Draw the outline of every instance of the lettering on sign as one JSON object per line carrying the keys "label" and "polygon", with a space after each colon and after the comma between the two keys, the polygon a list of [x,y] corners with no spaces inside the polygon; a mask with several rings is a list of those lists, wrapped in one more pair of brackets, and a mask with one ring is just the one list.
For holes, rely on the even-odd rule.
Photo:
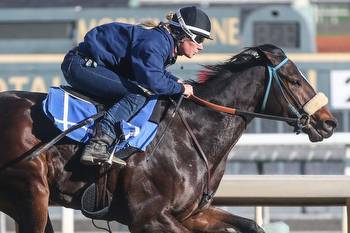
{"label": "lettering on sign", "polygon": [[21,91],[26,90],[24,91],[43,92],[47,92],[49,87],[53,86],[57,86],[61,85],[61,77],[57,76],[52,77],[48,78],[44,78],[43,76],[36,76],[32,77],[24,76],[11,76],[6,78],[0,77],[0,91],[15,90]]}
{"label": "lettering on sign", "polygon": [[228,45],[232,46],[241,44],[238,38],[239,34],[239,19],[235,17],[230,17],[228,18],[224,18],[220,19],[214,18],[211,19],[212,24],[212,28],[211,33],[214,40],[210,41],[209,39],[208,44],[217,44]]}
{"label": "lettering on sign", "polygon": [[[211,18],[212,24],[212,36],[215,40],[208,40],[206,43],[209,45],[216,45],[218,44],[223,45],[236,46],[240,44],[239,36],[240,32],[239,28],[240,24],[239,18],[235,17],[219,18],[214,17]],[[78,19],[78,30],[77,41],[78,43],[82,41],[86,33],[93,28],[99,25],[114,22],[121,22],[125,23],[136,24],[146,20],[153,20],[159,23],[160,19],[158,18],[147,19],[125,18],[103,18],[99,19]]]}

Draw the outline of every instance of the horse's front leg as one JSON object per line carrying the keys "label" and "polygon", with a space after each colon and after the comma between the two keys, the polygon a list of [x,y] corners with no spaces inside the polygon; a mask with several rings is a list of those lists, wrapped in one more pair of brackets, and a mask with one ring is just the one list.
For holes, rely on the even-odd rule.
{"label": "horse's front leg", "polygon": [[53,231],[51,224],[50,220],[48,217],[48,197],[49,192],[47,187],[36,187],[32,194],[25,193],[28,195],[23,194],[23,199],[16,204],[16,207],[19,212],[15,220],[18,225],[18,233],[42,233],[44,232],[49,233]]}
{"label": "horse's front leg", "polygon": [[53,232],[50,221],[48,227],[47,225],[49,218],[48,213],[49,191],[48,181],[46,175],[47,169],[41,158],[29,162],[18,169],[13,169],[13,176],[9,177],[10,182],[9,186],[12,193],[12,201],[15,211],[13,217],[18,225],[18,232],[23,233],[34,233]]}
{"label": "horse's front leg", "polygon": [[209,208],[202,211],[192,216],[183,223],[188,229],[195,233],[207,233],[211,232],[220,233],[225,233],[229,232],[236,233],[264,233],[264,230],[260,227],[252,220],[234,215],[230,213],[215,207],[211,206]]}
{"label": "horse's front leg", "polygon": [[49,232],[53,232],[52,227],[47,226],[48,214],[48,195],[45,195],[39,191],[35,193],[37,196],[29,199],[27,195],[22,197],[24,198],[15,205],[18,211],[17,215],[15,218],[15,220],[18,225],[18,233],[36,233]]}

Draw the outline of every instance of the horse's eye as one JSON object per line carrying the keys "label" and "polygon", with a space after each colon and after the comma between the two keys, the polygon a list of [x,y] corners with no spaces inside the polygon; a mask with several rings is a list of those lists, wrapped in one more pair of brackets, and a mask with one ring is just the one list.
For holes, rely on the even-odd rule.
{"label": "horse's eye", "polygon": [[291,80],[291,84],[293,85],[297,85],[300,86],[301,84],[302,83],[298,80]]}

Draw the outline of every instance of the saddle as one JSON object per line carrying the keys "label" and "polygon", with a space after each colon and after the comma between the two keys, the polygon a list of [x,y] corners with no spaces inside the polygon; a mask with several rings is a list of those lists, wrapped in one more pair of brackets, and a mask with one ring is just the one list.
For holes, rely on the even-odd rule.
{"label": "saddle", "polygon": [[105,100],[100,98],[96,96],[93,96],[89,94],[87,94],[79,90],[79,91],[70,86],[66,85],[60,85],[59,89],[60,88],[62,89],[73,96],[75,96],[79,98],[87,101],[93,104],[97,107],[98,111],[102,111],[106,109],[113,104],[110,100]]}
{"label": "saddle", "polygon": [[[51,87],[46,99],[43,102],[43,110],[47,117],[52,120],[57,128],[63,132],[66,132],[70,127],[75,126],[80,122],[90,117],[102,112],[109,108],[114,102],[104,100],[78,91],[69,86],[62,86],[58,87]],[[113,145],[113,150],[114,154],[123,159],[138,151],[145,151],[146,147],[153,139],[157,131],[158,124],[160,120],[160,115],[156,107],[157,100],[156,96],[151,96],[143,108],[131,118],[128,122],[124,121],[120,122],[120,127],[124,140],[119,141],[117,145]],[[87,122],[89,123],[73,131],[66,134],[66,136],[78,142],[86,143],[92,135],[93,132],[94,122]]]}

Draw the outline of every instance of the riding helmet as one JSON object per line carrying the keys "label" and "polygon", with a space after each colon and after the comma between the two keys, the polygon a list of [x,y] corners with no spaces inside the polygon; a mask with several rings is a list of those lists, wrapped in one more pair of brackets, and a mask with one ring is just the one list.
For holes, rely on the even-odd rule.
{"label": "riding helmet", "polygon": [[211,27],[211,23],[209,18],[205,12],[195,6],[188,7],[184,7],[177,10],[173,17],[169,22],[172,25],[182,29],[183,32],[193,40],[199,43],[203,42],[204,38],[208,39],[212,39],[210,35]]}

